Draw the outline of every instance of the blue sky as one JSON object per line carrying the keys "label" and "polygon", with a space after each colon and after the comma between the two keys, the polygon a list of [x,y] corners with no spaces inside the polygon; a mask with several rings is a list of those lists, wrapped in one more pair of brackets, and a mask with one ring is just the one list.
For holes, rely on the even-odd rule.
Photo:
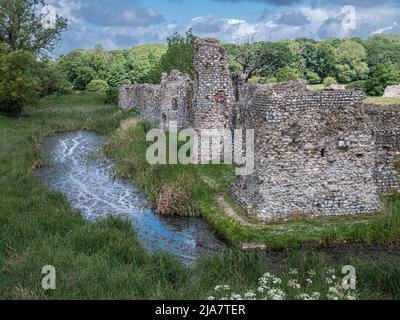
{"label": "blue sky", "polygon": [[[336,37],[359,36],[365,38],[374,33],[400,33],[400,0],[232,0],[110,0],[48,0],[48,3],[54,6],[58,14],[69,19],[69,29],[63,36],[56,54],[65,53],[77,48],[90,48],[99,43],[109,50],[124,48],[146,43],[165,43],[166,38],[175,31],[182,32],[192,27],[195,34],[204,37],[212,36],[227,42],[240,43],[255,35],[256,40],[266,40],[291,39],[302,37],[321,39]],[[343,7],[349,4],[353,7]]]}

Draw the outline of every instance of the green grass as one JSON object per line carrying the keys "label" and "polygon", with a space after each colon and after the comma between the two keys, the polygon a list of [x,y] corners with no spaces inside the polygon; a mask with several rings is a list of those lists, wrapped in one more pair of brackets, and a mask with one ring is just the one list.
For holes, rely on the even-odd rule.
{"label": "green grass", "polygon": [[392,98],[374,97],[369,97],[364,101],[367,103],[375,104],[376,105],[385,106],[400,105],[400,97]]}
{"label": "green grass", "polygon": [[[192,205],[205,212],[209,210],[207,217],[214,225],[227,225],[221,229],[231,228],[231,233],[238,231],[240,236],[254,238],[253,231],[239,228],[224,218],[213,205],[213,193],[225,190],[232,178],[230,171],[222,167],[182,169],[178,166],[169,172],[162,168],[135,167],[143,164],[140,153],[132,157],[133,150],[144,150],[138,141],[131,140],[137,133],[129,133],[125,139],[115,133],[121,121],[134,115],[103,104],[101,96],[90,94],[75,94],[64,96],[57,96],[44,100],[38,108],[28,108],[20,119],[12,119],[0,116],[0,299],[201,299],[213,294],[213,286],[220,284],[229,284],[236,290],[242,292],[257,285],[257,279],[265,272],[275,267],[278,275],[287,276],[288,269],[294,266],[302,272],[311,267],[318,270],[335,264],[322,254],[313,252],[292,252],[277,265],[260,252],[240,252],[231,248],[212,257],[204,255],[193,267],[185,268],[174,258],[167,254],[150,254],[143,249],[130,223],[111,218],[97,223],[88,222],[72,209],[66,198],[62,194],[48,190],[32,174],[33,167],[45,157],[40,149],[41,138],[60,132],[76,130],[90,130],[115,137],[107,148],[109,153],[115,154],[119,162],[119,174],[140,177],[140,185],[150,196],[155,188],[168,181],[180,181],[182,175],[205,176],[212,182],[212,188],[203,183],[194,183]],[[400,281],[399,260],[384,259],[378,262],[354,261],[360,279],[359,290],[361,298],[399,298],[399,285]],[[368,230],[370,239],[385,237],[394,238],[397,234],[393,226],[399,218],[390,215]],[[54,265],[57,272],[57,290],[47,292],[41,288],[41,270],[44,265]],[[326,291],[327,285],[322,280],[315,283],[315,290]],[[155,174],[159,174],[159,182],[155,181]],[[399,202],[393,201],[397,211]],[[353,228],[353,237],[358,235]],[[338,263],[337,270],[342,268]],[[297,237],[303,237],[300,232]]]}
{"label": "green grass", "polygon": [[[246,217],[246,213],[227,195],[229,187],[236,178],[233,166],[217,165],[187,166],[181,165],[162,165],[152,166],[148,164],[145,156],[147,148],[151,144],[145,141],[146,134],[143,125],[139,124],[115,135],[106,148],[108,155],[117,160],[117,174],[133,181],[148,195],[150,201],[156,205],[164,187],[175,181],[180,187],[180,192],[173,193],[183,198],[175,197],[172,202],[176,205],[184,204],[177,214],[184,215],[193,212],[200,213],[212,224],[219,234],[235,245],[243,243],[253,243],[266,244],[269,249],[274,250],[320,246],[334,243],[357,242],[368,244],[394,243],[400,241],[400,199],[387,200],[385,210],[379,213],[345,217],[310,218],[303,216],[294,217],[283,222],[279,220],[266,223],[251,225],[241,225],[226,216],[218,207],[215,200],[216,194],[225,193],[227,201],[232,205],[241,216]],[[248,220],[254,223],[254,218]]]}
{"label": "green grass", "polygon": [[321,83],[322,84],[308,85],[308,87],[312,90],[316,91],[320,91],[324,89],[325,89],[325,85]]}

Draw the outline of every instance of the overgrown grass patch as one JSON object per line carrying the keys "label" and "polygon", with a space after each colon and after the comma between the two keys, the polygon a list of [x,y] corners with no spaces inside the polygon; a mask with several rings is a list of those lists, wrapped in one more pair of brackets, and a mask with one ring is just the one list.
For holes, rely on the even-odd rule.
{"label": "overgrown grass patch", "polygon": [[[247,239],[255,241],[264,236],[265,228],[260,230],[241,228],[221,214],[215,205],[214,196],[216,192],[225,192],[233,177],[233,168],[221,166],[209,167],[147,167],[143,157],[146,147],[143,143],[144,132],[136,131],[131,119],[136,115],[103,103],[103,96],[94,94],[73,94],[64,96],[54,96],[45,100],[36,108],[28,108],[20,119],[12,119],[0,116],[0,299],[202,299],[214,294],[214,286],[225,283],[229,284],[236,290],[241,292],[256,287],[258,278],[268,271],[273,262],[262,252],[242,252],[231,248],[214,256],[202,256],[197,263],[189,268],[185,267],[173,256],[163,253],[151,254],[142,247],[130,223],[112,218],[93,223],[87,221],[77,212],[73,210],[65,196],[49,190],[34,177],[32,171],[39,159],[47,162],[40,147],[41,138],[60,132],[79,130],[89,130],[114,136],[106,150],[119,161],[117,173],[133,179],[151,198],[155,198],[164,183],[178,181],[188,174],[194,179],[189,190],[193,205],[203,213],[216,228],[237,242]],[[353,261],[358,271],[360,298],[399,298],[398,259],[389,260],[385,258],[380,261]],[[278,275],[285,278],[292,267],[317,269],[328,266],[341,270],[341,263],[330,261],[325,255],[318,253],[309,254],[300,251],[287,254],[287,258],[279,262]],[[381,221],[374,229],[370,229],[370,238],[386,236],[397,237],[393,223],[397,223],[396,217],[390,216]],[[41,288],[42,268],[46,265],[53,265],[57,272],[57,290],[46,291]],[[266,232],[279,245],[291,244],[302,239],[302,234],[294,234],[286,241],[280,236],[275,238]],[[117,132],[121,122],[125,122],[127,132],[122,140]],[[393,209],[398,210],[398,199],[390,199]],[[326,285],[321,282],[315,289],[326,290]],[[388,226],[388,230],[384,232],[375,232]]]}
{"label": "overgrown grass patch", "polygon": [[389,106],[396,105],[400,105],[400,97],[387,98],[379,97],[369,97],[367,98],[366,98],[365,102],[372,104],[383,106]]}
{"label": "overgrown grass patch", "polygon": [[[157,208],[160,201],[164,196],[165,188],[170,188],[169,192],[179,198],[172,198],[164,204],[171,203],[173,213],[184,215],[190,215],[194,212],[199,213],[211,223],[218,233],[233,244],[248,243],[255,243],[266,244],[269,249],[274,250],[293,248],[312,247],[349,242],[361,242],[367,244],[393,243],[400,241],[400,203],[399,199],[389,198],[385,200],[385,209],[380,213],[341,217],[320,217],[316,218],[301,216],[290,218],[285,221],[279,220],[262,223],[258,222],[255,217],[249,217],[235,202],[228,194],[229,187],[236,178],[233,166],[223,165],[149,165],[145,157],[147,148],[151,144],[146,142],[146,134],[143,124],[137,123],[135,127],[130,128],[124,135],[116,134],[106,148],[108,154],[117,160],[118,164],[116,174],[132,180],[148,195],[149,199]],[[218,193],[224,193],[227,201],[237,212],[241,216],[249,221],[249,225],[241,225],[225,215],[217,205],[215,198]]]}

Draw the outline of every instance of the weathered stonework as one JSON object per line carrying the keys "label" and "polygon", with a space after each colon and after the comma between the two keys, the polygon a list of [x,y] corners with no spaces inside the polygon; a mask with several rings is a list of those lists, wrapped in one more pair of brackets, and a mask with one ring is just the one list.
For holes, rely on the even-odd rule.
{"label": "weathered stonework", "polygon": [[285,85],[264,88],[257,91],[252,100],[242,112],[243,128],[254,128],[256,141],[255,156],[256,169],[253,175],[240,177],[232,188],[232,194],[248,212],[253,212],[261,219],[281,218],[290,216],[297,213],[309,215],[343,215],[378,211],[381,207],[378,191],[373,178],[375,158],[375,144],[360,106],[364,98],[362,91],[331,91],[313,92],[301,87],[291,88],[289,83],[285,90]]}
{"label": "weathered stonework", "polygon": [[191,78],[177,70],[173,70],[170,74],[163,74],[161,82],[161,96],[160,100],[161,108],[161,129],[167,130],[171,121],[177,122],[178,130],[181,130],[190,127],[193,114],[192,107],[193,83]]}
{"label": "weathered stonework", "polygon": [[160,104],[161,86],[159,85],[136,84],[132,85],[126,85],[119,87],[119,106],[124,109],[129,110],[134,110],[138,112],[143,118],[151,122],[158,123],[161,121],[161,111]]}
{"label": "weathered stonework", "polygon": [[388,86],[385,91],[384,95],[383,96],[384,98],[395,97],[400,97],[400,84],[398,85]]}
{"label": "weathered stonework", "polygon": [[376,150],[375,149],[376,157],[374,175],[375,181],[381,193],[387,193],[399,188],[398,179],[398,173],[393,166],[396,153],[400,152],[400,106],[382,107],[383,106],[365,105],[365,110],[369,117],[370,125],[375,142]]}
{"label": "weathered stonework", "polygon": [[194,109],[193,125],[194,129],[219,129],[230,128],[233,120],[233,110],[235,101],[233,84],[229,69],[229,62],[227,53],[222,47],[216,39],[198,39],[195,44],[194,71],[195,75],[194,80],[194,90],[193,111]]}
{"label": "weathered stonework", "polygon": [[214,39],[200,39],[195,42],[194,81],[179,71],[172,71],[169,75],[164,74],[160,85],[130,85],[120,87],[119,103],[122,108],[136,110],[144,117],[167,130],[170,122],[178,122],[178,129],[190,128],[197,129],[255,129],[255,170],[252,175],[239,177],[231,190],[233,197],[250,213],[261,219],[282,218],[296,214],[315,215],[346,215],[376,212],[382,208],[379,195],[398,188],[395,171],[392,165],[395,155],[400,149],[400,107],[385,107],[363,106],[364,94],[360,91],[351,91],[335,86],[319,92],[308,90],[305,82],[291,82],[283,84],[246,84],[240,73],[229,74],[227,53]]}

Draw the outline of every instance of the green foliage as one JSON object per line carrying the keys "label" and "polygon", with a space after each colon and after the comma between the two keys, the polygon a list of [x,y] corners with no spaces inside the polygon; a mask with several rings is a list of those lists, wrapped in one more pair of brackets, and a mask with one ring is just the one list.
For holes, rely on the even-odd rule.
{"label": "green foliage", "polygon": [[118,88],[114,87],[108,87],[108,88],[105,93],[106,94],[105,99],[105,103],[111,105],[118,105],[118,92],[119,94]]}
{"label": "green foliage", "polygon": [[192,30],[187,31],[185,36],[180,35],[179,33],[175,33],[167,39],[168,44],[168,48],[166,52],[162,57],[155,69],[154,68],[150,77],[150,81],[153,83],[160,83],[162,73],[166,72],[168,73],[174,70],[178,70],[182,72],[187,74],[192,77],[193,75],[194,44],[194,43],[197,38],[192,32]]}
{"label": "green foliage", "polygon": [[357,80],[362,80],[367,78],[369,71],[368,65],[366,62],[367,56],[365,48],[357,42],[350,40],[346,40],[340,43],[336,49],[336,76],[339,82],[346,83]]}
{"label": "green foliage", "polygon": [[86,90],[86,91],[96,93],[106,93],[109,87],[106,81],[102,80],[93,80],[87,85]]}
{"label": "green foliage", "polygon": [[337,84],[337,80],[333,77],[326,77],[323,82],[324,86],[327,87],[333,84]]}
{"label": "green foliage", "polygon": [[24,50],[37,54],[45,54],[52,51],[59,38],[61,33],[67,29],[67,20],[57,15],[56,19],[54,22],[54,27],[48,28],[44,28],[42,22],[45,19],[46,13],[42,13],[41,9],[46,6],[45,0],[0,0],[0,41],[8,44],[11,51]]}
{"label": "green foliage", "polygon": [[349,90],[359,89],[365,91],[366,81],[364,80],[358,80],[360,81],[355,81],[351,83],[346,86],[346,89]]}
{"label": "green foliage", "polygon": [[394,41],[399,38],[399,35],[373,35],[369,40],[364,42],[367,52],[367,57],[369,66],[371,69],[381,64],[387,64],[396,66],[397,69],[400,69],[400,41]]}
{"label": "green foliage", "polygon": [[104,73],[104,77],[108,84],[112,87],[116,87],[123,84],[130,84],[132,83],[126,61],[115,59],[110,65]]}
{"label": "green foliage", "polygon": [[308,71],[306,76],[308,83],[312,85],[321,83],[321,79],[317,73],[310,71]]}
{"label": "green foliage", "polygon": [[91,81],[95,79],[100,79],[104,80],[103,77],[108,63],[106,53],[95,51],[87,51],[80,49],[78,49],[60,57],[57,62],[59,69],[66,73],[68,79],[73,85],[75,90],[84,90]]}
{"label": "green foliage", "polygon": [[165,52],[165,46],[152,44],[135,47],[127,50],[122,50],[107,52],[99,45],[95,49],[84,51],[86,50],[79,49],[60,57],[57,61],[58,67],[67,74],[69,80],[74,86],[75,90],[84,90],[91,81],[96,79],[105,80],[112,87],[116,87],[123,84],[140,83],[146,83],[151,82],[152,73],[161,57]]}
{"label": "green foliage", "polygon": [[56,93],[61,94],[69,93],[72,89],[72,85],[67,79],[66,75],[62,71],[58,69],[55,63],[51,61],[43,61],[39,63],[36,73],[38,80],[38,87],[37,89],[41,97],[52,94]]}
{"label": "green foliage", "polygon": [[284,82],[296,80],[299,80],[300,78],[298,73],[297,70],[290,67],[286,66],[277,71],[275,75],[277,83],[278,82]]}
{"label": "green foliage", "polygon": [[367,80],[365,85],[365,89],[368,94],[372,96],[382,96],[387,86],[391,85],[395,85],[400,83],[400,72],[394,66],[390,65],[381,64],[374,68],[372,71],[371,77]]}
{"label": "green foliage", "polygon": [[[144,140],[133,141],[128,133],[126,141],[116,140],[116,131],[122,120],[130,118],[134,115],[103,104],[101,95],[82,93],[45,98],[38,108],[26,108],[30,116],[16,120],[0,116],[0,126],[3,136],[0,140],[0,175],[3,179],[0,201],[0,299],[47,299],[51,300],[70,299],[203,299],[215,294],[214,286],[228,284],[237,292],[245,292],[257,286],[259,278],[267,271],[272,272],[283,279],[291,276],[290,269],[296,268],[302,285],[307,286],[308,270],[312,269],[320,275],[320,270],[333,267],[338,271],[338,279],[343,265],[353,265],[357,271],[357,288],[360,299],[399,299],[400,263],[398,258],[383,257],[372,261],[360,257],[346,258],[337,262],[339,247],[330,254],[329,249],[312,252],[303,249],[309,240],[318,245],[348,239],[345,252],[353,252],[350,242],[360,240],[364,243],[394,243],[399,240],[399,198],[387,206],[388,214],[363,224],[370,216],[362,216],[356,224],[343,217],[343,224],[330,225],[331,221],[307,220],[297,229],[295,224],[268,225],[255,228],[240,226],[217,211],[213,193],[200,180],[196,188],[196,200],[208,212],[207,218],[215,227],[225,222],[224,228],[218,227],[219,231],[237,239],[270,243],[272,249],[283,245],[287,250],[283,253],[246,252],[228,249],[209,256],[204,256],[191,266],[183,267],[177,259],[165,253],[151,253],[144,249],[130,223],[113,218],[93,223],[86,221],[72,209],[65,197],[46,188],[32,175],[32,165],[43,157],[38,147],[41,137],[74,130],[89,130],[113,136],[114,152],[127,174],[135,174],[135,164],[129,161],[132,144],[145,144]],[[39,290],[42,277],[40,271],[49,261],[57,267],[57,290]],[[199,173],[226,187],[234,177],[227,177],[226,167],[206,166],[198,169]],[[322,292],[325,278],[322,273],[309,288],[314,292]],[[167,166],[166,170],[154,171],[151,179],[158,179],[157,174],[161,172],[164,178],[171,168]],[[285,247],[296,243],[301,247],[301,251],[293,251]],[[359,243],[353,251],[363,250]],[[143,155],[135,155],[131,158],[135,160]]]}
{"label": "green foliage", "polygon": [[327,42],[318,42],[315,46],[315,54],[314,59],[308,62],[310,69],[311,70],[319,74],[320,78],[325,78],[328,76],[333,76],[335,73],[335,51],[331,44]]}
{"label": "green foliage", "polygon": [[39,96],[37,88],[38,88],[38,79],[34,71],[38,68],[38,63],[32,54],[26,51],[16,51],[9,53],[4,53],[4,49],[0,54],[0,111],[15,116],[19,116],[25,106],[36,103]]}

